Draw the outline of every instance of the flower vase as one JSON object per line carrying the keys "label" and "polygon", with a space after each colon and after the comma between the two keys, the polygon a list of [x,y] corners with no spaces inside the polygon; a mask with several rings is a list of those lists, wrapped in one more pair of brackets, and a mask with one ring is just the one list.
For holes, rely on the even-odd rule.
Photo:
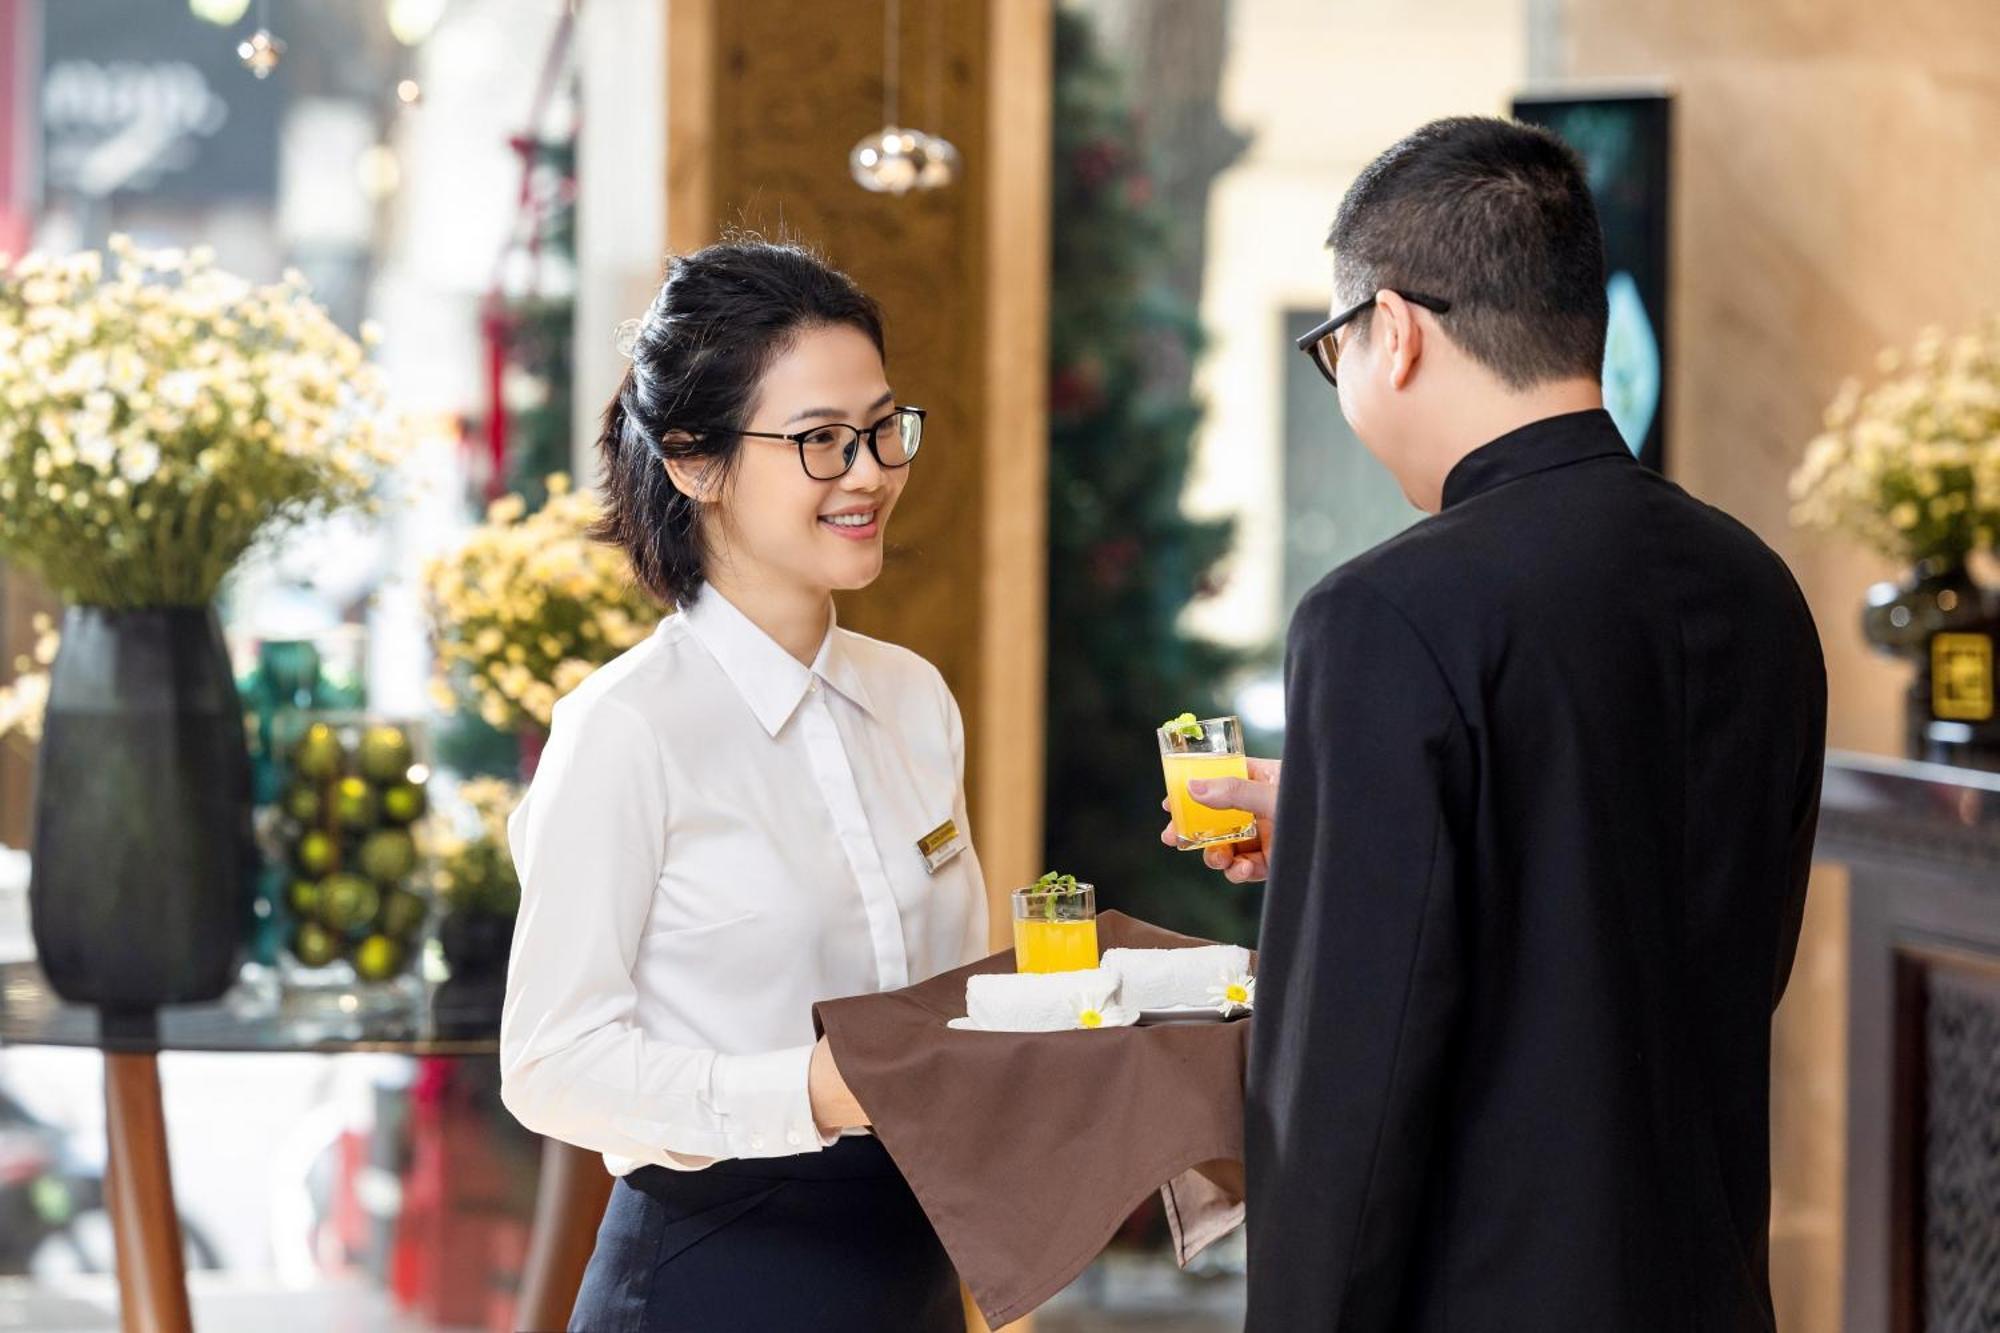
{"label": "flower vase", "polygon": [[2000,592],[1977,583],[1962,556],[1946,554],[1922,559],[1901,583],[1881,583],[1870,589],[1862,619],[1865,639],[1880,652],[1909,661],[1916,669],[1905,699],[1904,752],[1913,759],[2000,771],[2000,714],[1996,714],[1996,644],[2000,644]]}
{"label": "flower vase", "polygon": [[38,757],[30,913],[40,963],[55,991],[71,1001],[126,1011],[217,998],[230,986],[256,866],[251,820],[251,772],[240,705],[218,616],[212,606],[117,610],[73,605],[65,614]]}

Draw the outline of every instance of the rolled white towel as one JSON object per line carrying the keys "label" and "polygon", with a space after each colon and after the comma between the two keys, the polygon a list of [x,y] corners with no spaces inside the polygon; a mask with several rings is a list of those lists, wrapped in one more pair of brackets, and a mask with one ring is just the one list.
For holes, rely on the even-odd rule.
{"label": "rolled white towel", "polygon": [[1173,949],[1109,949],[1102,956],[1100,969],[1117,973],[1121,982],[1121,997],[1125,1004],[1141,1011],[1190,1006],[1207,1006],[1214,1003],[1211,993],[1218,983],[1237,979],[1250,971],[1250,952],[1241,946],[1218,945]]}
{"label": "rolled white towel", "polygon": [[1119,977],[1105,968],[1051,973],[1001,973],[973,975],[967,979],[967,1017],[971,1028],[992,1031],[1036,1032],[1083,1028],[1129,1026],[1137,1020],[1137,1011],[1119,1000]]}

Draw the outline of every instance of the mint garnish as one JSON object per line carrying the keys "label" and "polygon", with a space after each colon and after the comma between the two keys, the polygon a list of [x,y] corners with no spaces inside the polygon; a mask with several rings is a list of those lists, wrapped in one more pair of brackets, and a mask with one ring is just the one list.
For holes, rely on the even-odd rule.
{"label": "mint garnish", "polygon": [[1036,892],[1047,895],[1043,904],[1043,917],[1050,922],[1056,921],[1057,895],[1070,895],[1081,891],[1079,881],[1072,875],[1049,871],[1038,878],[1033,887]]}

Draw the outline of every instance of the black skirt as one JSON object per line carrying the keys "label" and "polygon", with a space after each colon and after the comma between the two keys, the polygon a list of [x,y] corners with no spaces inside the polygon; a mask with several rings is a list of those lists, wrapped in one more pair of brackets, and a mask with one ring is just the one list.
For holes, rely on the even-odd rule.
{"label": "black skirt", "polygon": [[570,1323],[572,1333],[762,1333],[807,1328],[819,1333],[964,1333],[958,1277],[912,1192],[877,1139],[852,1136],[821,1152],[781,1158],[726,1160],[692,1173],[645,1166],[622,1178],[614,1188]]}

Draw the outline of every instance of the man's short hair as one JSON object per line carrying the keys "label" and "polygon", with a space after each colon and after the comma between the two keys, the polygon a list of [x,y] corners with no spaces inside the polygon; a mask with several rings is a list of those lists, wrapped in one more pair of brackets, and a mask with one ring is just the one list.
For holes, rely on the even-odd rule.
{"label": "man's short hair", "polygon": [[1455,117],[1428,123],[1384,152],[1364,169],[1343,200],[1326,242],[1335,255],[1339,304],[1354,304],[1383,289],[1401,288],[1449,300],[1451,308],[1439,321],[1456,344],[1516,390],[1560,377],[1600,377],[1607,321],[1603,238],[1580,158],[1563,142],[1543,128],[1487,117]]}

